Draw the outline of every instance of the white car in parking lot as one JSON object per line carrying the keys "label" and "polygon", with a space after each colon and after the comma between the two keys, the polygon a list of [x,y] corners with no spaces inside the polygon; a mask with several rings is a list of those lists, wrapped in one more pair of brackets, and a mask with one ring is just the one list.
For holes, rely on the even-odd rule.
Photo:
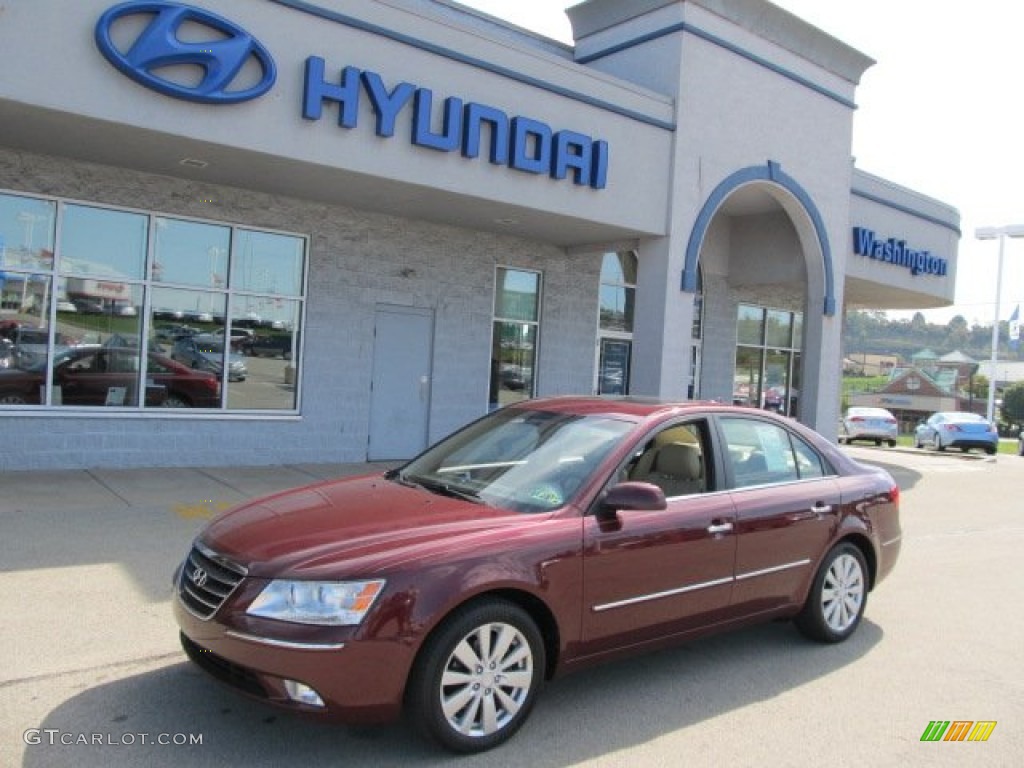
{"label": "white car in parking lot", "polygon": [[898,433],[898,422],[891,412],[883,408],[871,407],[850,407],[842,418],[840,424],[838,441],[851,444],[856,440],[872,441],[879,447],[884,442],[891,447],[895,446]]}

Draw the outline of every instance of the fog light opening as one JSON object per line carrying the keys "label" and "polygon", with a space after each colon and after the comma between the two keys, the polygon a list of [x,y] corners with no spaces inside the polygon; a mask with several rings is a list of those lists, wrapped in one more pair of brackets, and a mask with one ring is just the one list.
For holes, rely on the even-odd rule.
{"label": "fog light opening", "polygon": [[286,679],[284,681],[284,687],[288,696],[294,701],[307,705],[323,708],[325,705],[319,694],[312,688],[300,682]]}

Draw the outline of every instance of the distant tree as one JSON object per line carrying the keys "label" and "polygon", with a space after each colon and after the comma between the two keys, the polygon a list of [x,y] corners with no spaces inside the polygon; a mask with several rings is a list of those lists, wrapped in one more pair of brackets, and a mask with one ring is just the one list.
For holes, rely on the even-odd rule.
{"label": "distant tree", "polygon": [[1002,413],[1004,421],[1015,424],[1020,425],[1024,424],[1024,383],[1017,383],[1007,388],[1003,393]]}
{"label": "distant tree", "polygon": [[970,379],[969,392],[975,399],[986,399],[988,394],[989,381],[987,377],[983,374],[976,374]]}
{"label": "distant tree", "polygon": [[946,342],[952,349],[963,350],[969,346],[970,338],[968,324],[965,318],[960,315],[956,315],[948,322],[946,330]]}

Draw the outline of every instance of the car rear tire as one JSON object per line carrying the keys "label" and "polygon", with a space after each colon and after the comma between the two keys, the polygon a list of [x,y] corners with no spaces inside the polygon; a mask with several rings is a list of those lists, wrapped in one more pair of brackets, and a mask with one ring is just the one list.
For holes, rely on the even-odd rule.
{"label": "car rear tire", "polygon": [[892,448],[896,446],[896,444],[897,444],[895,440],[888,440],[887,443],[888,447]]}
{"label": "car rear tire", "polygon": [[837,643],[845,640],[854,633],[862,618],[866,605],[868,586],[868,575],[866,562],[859,548],[848,542],[838,544],[829,552],[815,576],[807,601],[795,620],[796,627],[808,638],[823,643]]}
{"label": "car rear tire", "polygon": [[881,447],[883,441],[880,439],[876,439],[875,442],[876,447]]}
{"label": "car rear tire", "polygon": [[422,649],[412,672],[406,699],[407,713],[425,735],[453,752],[470,753],[491,749],[509,739],[526,721],[544,681],[545,645],[536,624],[524,610],[504,600],[493,599],[469,604],[448,617],[432,635]]}

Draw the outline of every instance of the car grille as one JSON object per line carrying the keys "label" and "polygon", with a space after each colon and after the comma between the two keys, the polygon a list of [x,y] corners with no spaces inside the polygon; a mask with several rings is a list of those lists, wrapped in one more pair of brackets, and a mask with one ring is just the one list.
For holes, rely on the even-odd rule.
{"label": "car grille", "polygon": [[246,569],[217,554],[197,543],[193,547],[182,566],[178,587],[178,594],[184,606],[194,615],[201,619],[208,619],[213,616],[227,598],[240,583],[247,573]]}
{"label": "car grille", "polygon": [[252,696],[264,699],[269,698],[266,690],[255,673],[246,668],[231,662],[217,655],[197,644],[181,633],[180,638],[182,646],[189,658],[208,673],[223,682]]}

